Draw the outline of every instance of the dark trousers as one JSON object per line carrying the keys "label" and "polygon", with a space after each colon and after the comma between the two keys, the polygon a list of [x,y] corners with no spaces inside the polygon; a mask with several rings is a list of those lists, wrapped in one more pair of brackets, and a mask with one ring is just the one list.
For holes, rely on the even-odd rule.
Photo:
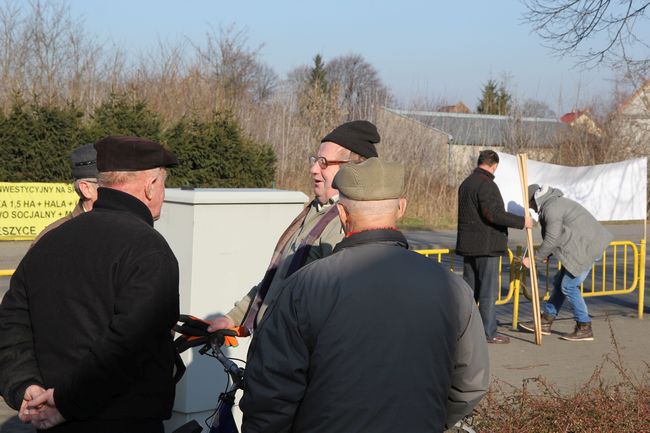
{"label": "dark trousers", "polygon": [[499,261],[500,257],[482,256],[473,257],[469,256],[464,258],[463,267],[463,278],[474,291],[474,298],[479,304],[479,310],[483,323],[486,337],[489,338],[496,336],[497,326],[495,303],[497,298]]}

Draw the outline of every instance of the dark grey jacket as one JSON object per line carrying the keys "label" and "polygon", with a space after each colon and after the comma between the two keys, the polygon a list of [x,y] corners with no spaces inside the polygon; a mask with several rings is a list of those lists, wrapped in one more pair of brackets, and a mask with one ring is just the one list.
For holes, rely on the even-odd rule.
{"label": "dark grey jacket", "polygon": [[534,195],[538,209],[543,241],[536,254],[539,258],[543,258],[554,255],[570,273],[576,276],[589,269],[596,259],[600,258],[613,237],[585,208],[578,203],[563,196],[563,191],[550,187],[546,187]]}
{"label": "dark grey jacket", "polygon": [[307,265],[287,280],[278,299],[261,322],[249,352],[244,396],[240,404],[244,414],[243,433],[256,432],[390,432],[429,433],[442,431],[446,422],[451,425],[470,412],[487,390],[489,379],[489,361],[482,323],[470,290],[463,280],[435,262],[407,249],[406,240],[400,232],[389,230],[376,230],[359,233],[344,239],[330,256]]}

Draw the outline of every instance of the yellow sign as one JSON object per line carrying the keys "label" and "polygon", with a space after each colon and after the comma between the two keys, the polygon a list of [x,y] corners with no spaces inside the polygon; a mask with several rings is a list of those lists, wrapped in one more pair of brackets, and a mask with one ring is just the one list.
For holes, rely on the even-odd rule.
{"label": "yellow sign", "polygon": [[35,238],[47,225],[71,212],[78,201],[78,197],[72,184],[64,183],[12,183],[0,182],[0,240],[30,240]]}

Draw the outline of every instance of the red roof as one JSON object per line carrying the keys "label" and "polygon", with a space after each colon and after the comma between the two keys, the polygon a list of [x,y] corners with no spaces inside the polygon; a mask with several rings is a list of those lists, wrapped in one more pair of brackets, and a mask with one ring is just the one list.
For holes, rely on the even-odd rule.
{"label": "red roof", "polygon": [[561,122],[569,124],[573,123],[575,120],[584,114],[588,114],[589,110],[574,110],[574,111],[567,113],[560,117]]}

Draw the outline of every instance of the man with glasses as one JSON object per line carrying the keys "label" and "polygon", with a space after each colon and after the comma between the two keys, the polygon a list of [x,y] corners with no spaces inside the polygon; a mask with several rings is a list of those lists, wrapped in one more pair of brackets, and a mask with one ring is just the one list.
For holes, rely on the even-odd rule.
{"label": "man with glasses", "polygon": [[212,323],[210,331],[240,325],[251,331],[262,318],[268,306],[277,295],[277,288],[287,277],[306,264],[331,254],[335,245],[341,241],[344,235],[335,204],[338,200],[338,192],[332,185],[333,180],[342,165],[359,163],[369,158],[378,156],[375,146],[380,140],[376,127],[368,121],[357,120],[340,125],[323,138],[316,155],[309,157],[310,173],[315,198],[288,227],[278,241],[271,261],[263,280],[249,291],[225,316],[219,316]]}
{"label": "man with glasses", "polygon": [[93,204],[97,199],[97,180],[96,151],[93,143],[89,143],[76,148],[72,152],[70,156],[70,164],[73,178],[75,191],[80,198],[77,204],[71,213],[53,222],[42,230],[32,243],[32,246],[41,239],[43,235],[71,219],[93,209]]}

